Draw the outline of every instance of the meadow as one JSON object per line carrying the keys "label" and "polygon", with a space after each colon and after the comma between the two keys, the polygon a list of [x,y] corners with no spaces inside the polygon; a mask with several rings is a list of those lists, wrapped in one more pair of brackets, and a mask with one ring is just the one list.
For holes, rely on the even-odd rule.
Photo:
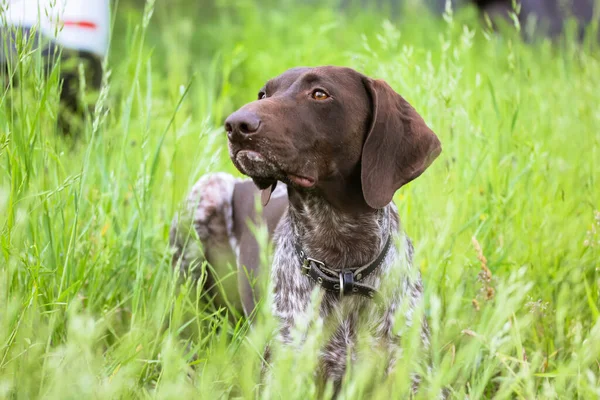
{"label": "meadow", "polygon": [[340,11],[324,2],[308,5],[290,1],[148,2],[140,7],[124,0],[115,3],[112,38],[102,87],[76,135],[63,135],[57,123],[60,64],[47,77],[41,72],[39,52],[23,49],[15,70],[19,84],[8,84],[0,97],[0,399],[220,398],[302,399],[314,397],[315,352],[322,335],[315,328],[300,351],[279,348],[261,381],[262,351],[275,326],[265,309],[252,324],[215,307],[194,289],[194,283],[171,269],[168,232],[172,217],[192,184],[205,173],[222,170],[237,174],[228,158],[222,121],[233,110],[252,99],[266,80],[296,65],[345,65],[386,81],[416,108],[442,141],[443,153],[427,172],[395,195],[404,228],[413,240],[426,291],[425,313],[432,331],[430,355],[421,352],[414,329],[404,331],[402,358],[393,374],[383,379],[380,364],[367,358],[349,369],[341,399],[408,398],[411,372],[420,373],[424,379],[416,398],[431,399],[445,386],[453,399],[599,398],[600,388],[600,51],[594,41],[577,42],[568,38],[523,42],[514,28],[494,34],[470,8],[435,17],[411,2],[400,17],[365,8]]}

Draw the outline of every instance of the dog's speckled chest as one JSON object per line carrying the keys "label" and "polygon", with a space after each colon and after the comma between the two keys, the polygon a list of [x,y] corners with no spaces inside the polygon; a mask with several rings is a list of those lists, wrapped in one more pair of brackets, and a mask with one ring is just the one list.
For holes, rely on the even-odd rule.
{"label": "dog's speckled chest", "polygon": [[[366,278],[364,282],[381,290],[385,304],[379,308],[372,300],[357,296],[345,296],[342,300],[336,294],[319,289],[323,295],[317,316],[323,320],[323,325],[329,328],[331,335],[321,352],[321,369],[324,377],[338,383],[344,375],[347,356],[353,345],[359,329],[366,328],[373,333],[373,339],[386,346],[396,347],[398,337],[393,331],[395,312],[405,304],[407,323],[411,322],[412,312],[422,297],[422,287],[419,273],[412,270],[412,246],[409,239],[399,230],[399,224],[395,206],[389,205],[382,212],[382,218],[370,224],[364,224],[369,229],[375,230],[374,234],[384,237],[391,232],[402,242],[400,246],[392,246],[380,267],[371,275]],[[294,249],[294,244],[297,237],[306,226],[298,226],[295,213],[291,211],[284,215],[275,233],[276,246],[271,273],[274,297],[273,306],[273,313],[280,321],[280,338],[284,344],[292,343],[296,333],[302,338],[312,322],[310,317],[312,292],[319,285],[301,272],[301,263]],[[356,252],[349,251],[344,260],[351,265],[356,265],[352,260],[358,256]],[[382,278],[393,283],[385,287],[381,285]],[[317,232],[311,232],[312,237],[319,236]],[[324,250],[313,247],[313,251]],[[343,231],[345,226],[338,227]]]}

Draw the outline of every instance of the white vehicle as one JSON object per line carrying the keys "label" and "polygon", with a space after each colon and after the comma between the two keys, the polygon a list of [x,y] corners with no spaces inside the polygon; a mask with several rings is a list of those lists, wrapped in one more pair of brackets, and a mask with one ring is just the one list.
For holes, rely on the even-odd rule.
{"label": "white vehicle", "polygon": [[[102,61],[108,50],[108,40],[110,25],[109,0],[0,0],[0,75],[4,76],[4,81],[8,82],[8,72],[19,68],[17,61],[17,37],[26,36],[35,49],[39,49],[45,65],[53,66],[60,54],[61,67],[60,71],[61,87],[60,97],[61,103],[61,111],[58,115],[58,123],[68,132],[75,132],[78,119],[73,117],[78,115],[91,104],[83,104],[79,95],[80,79],[78,68],[72,66],[83,64],[85,73],[86,85],[87,89],[99,89],[102,81]],[[76,60],[76,63],[66,63],[66,60]],[[13,77],[19,74],[10,73]]]}
{"label": "white vehicle", "polygon": [[90,53],[102,58],[107,51],[109,26],[110,28],[109,0],[0,0],[1,7],[3,11],[0,19],[3,29],[13,26],[28,29],[35,26],[39,27],[38,31],[46,38],[65,48]]}

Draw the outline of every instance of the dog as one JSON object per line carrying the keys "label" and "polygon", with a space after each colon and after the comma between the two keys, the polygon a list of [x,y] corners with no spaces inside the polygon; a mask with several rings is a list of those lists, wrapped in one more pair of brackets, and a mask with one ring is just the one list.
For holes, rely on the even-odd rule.
{"label": "dog", "polygon": [[[213,290],[218,273],[226,272],[225,264],[237,266],[237,279],[229,278],[224,293],[215,293],[215,301],[242,307],[246,315],[252,313],[259,295],[253,290],[251,277],[269,273],[273,297],[272,310],[280,324],[279,339],[285,344],[293,343],[293,332],[314,304],[313,290],[318,292],[318,315],[333,331],[321,353],[319,371],[323,381],[333,381],[335,391],[339,390],[358,330],[367,327],[372,338],[390,353],[390,369],[395,364],[392,356],[400,338],[393,328],[398,313],[403,312],[407,324],[422,323],[422,341],[428,342],[426,321],[413,321],[413,314],[422,300],[423,290],[420,272],[412,264],[413,246],[401,228],[397,209],[392,199],[396,191],[421,175],[441,152],[440,140],[410,104],[383,81],[370,78],[350,68],[325,66],[293,68],[270,80],[258,93],[258,98],[232,114],[225,121],[230,158],[237,169],[251,179],[238,179],[226,173],[207,174],[195,184],[180,214],[174,218],[170,233],[170,241],[174,249],[173,264],[184,272],[203,273],[203,260],[213,267],[204,286]],[[271,265],[261,265],[260,250],[250,225],[263,220],[275,249]],[[264,207],[257,211],[255,204],[259,196]]]}

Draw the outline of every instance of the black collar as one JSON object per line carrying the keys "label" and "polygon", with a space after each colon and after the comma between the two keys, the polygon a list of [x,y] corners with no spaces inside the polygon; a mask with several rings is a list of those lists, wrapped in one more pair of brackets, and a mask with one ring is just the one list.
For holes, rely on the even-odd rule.
{"label": "black collar", "polygon": [[343,269],[338,272],[334,271],[326,266],[326,264],[318,260],[308,257],[297,240],[294,245],[297,254],[300,260],[302,273],[309,276],[314,282],[318,284],[325,290],[331,292],[339,293],[340,297],[347,295],[360,295],[367,298],[374,299],[377,303],[381,303],[381,297],[377,290],[371,286],[360,282],[378,268],[385,258],[391,245],[392,235],[389,234],[383,249],[377,258],[369,264],[355,269]]}

